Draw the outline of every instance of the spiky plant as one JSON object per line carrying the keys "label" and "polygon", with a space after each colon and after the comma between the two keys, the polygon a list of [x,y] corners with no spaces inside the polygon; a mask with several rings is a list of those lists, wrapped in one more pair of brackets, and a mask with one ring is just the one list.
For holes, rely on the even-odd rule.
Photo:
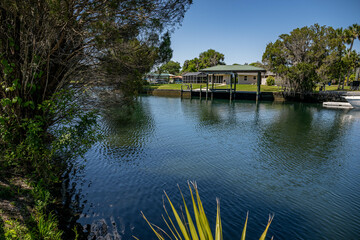
{"label": "spiky plant", "polygon": [[[150,223],[148,219],[145,216],[143,212],[141,212],[142,216],[146,221],[159,240],[165,240],[167,236],[169,239],[182,240],[223,240],[222,227],[220,213],[220,203],[219,199],[216,199],[217,203],[217,211],[215,231],[215,235],[212,235],[211,229],[201,201],[196,182],[187,183],[188,185],[191,196],[194,215],[195,219],[195,224],[192,218],[189,211],[183,195],[179,187],[183,201],[186,218],[186,220],[183,212],[179,214],[165,191],[164,192],[169,204],[170,204],[175,220],[175,221],[170,217],[164,202],[163,206],[166,214],[166,218],[163,214],[162,217],[171,234],[168,233],[164,230],[154,224]],[[260,238],[260,240],[265,240],[267,232],[274,216],[270,215],[265,229]],[[245,240],[248,217],[248,212],[246,218],[241,238],[241,240]],[[194,189],[196,197],[192,194]]]}

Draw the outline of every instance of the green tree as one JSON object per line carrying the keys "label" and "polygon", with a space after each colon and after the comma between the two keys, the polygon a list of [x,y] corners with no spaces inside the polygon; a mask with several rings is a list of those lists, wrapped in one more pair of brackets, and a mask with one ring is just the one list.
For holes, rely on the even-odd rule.
{"label": "green tree", "polygon": [[[56,142],[56,139],[62,139],[62,143],[67,143],[66,137],[74,137],[73,141],[78,141],[87,134],[86,126],[94,122],[90,116],[75,109],[75,105],[63,104],[77,102],[70,99],[69,89],[80,90],[71,96],[79,96],[84,85],[103,83],[110,84],[118,88],[127,89],[129,97],[136,92],[142,74],[148,71],[153,65],[168,61],[172,53],[170,46],[170,33],[183,18],[192,1],[188,0],[145,0],[141,1],[123,0],[96,1],[90,0],[31,0],[27,1],[15,0],[2,0],[0,4],[0,131],[0,152],[12,156],[19,162],[25,159],[38,159],[47,158],[45,152],[47,143]],[[70,134],[59,130],[57,134],[48,132],[65,121],[76,126],[66,129],[77,132]]]}
{"label": "green tree", "polygon": [[290,34],[282,34],[276,42],[268,44],[263,55],[263,61],[266,68],[276,73],[284,79],[290,86],[290,90],[296,92],[307,92],[312,91],[315,87],[317,82],[327,81],[326,77],[339,77],[344,68],[343,56],[344,52],[344,45],[342,41],[342,29],[335,30],[330,27],[322,26],[316,24],[312,26],[294,29]]}
{"label": "green tree", "polygon": [[264,64],[258,61],[257,62],[251,63],[249,65],[261,68],[264,68]]}
{"label": "green tree", "polygon": [[207,51],[200,53],[199,58],[200,61],[202,65],[201,67],[205,68],[214,66],[219,65],[225,65],[224,60],[224,54],[223,54],[212,49],[207,50]]}
{"label": "green tree", "polygon": [[[353,25],[344,30],[344,39],[345,43],[350,45],[348,50],[347,51],[347,59],[350,60],[349,66],[347,69],[347,77],[346,81],[348,85],[349,81],[349,79],[351,72],[352,68],[354,71],[356,63],[356,62],[354,58],[355,57],[351,58],[355,61],[351,61],[351,60],[350,54],[352,54],[352,48],[355,40],[359,39],[360,41],[360,25],[356,24],[353,24]],[[345,80],[342,83],[342,89],[344,89]]]}
{"label": "green tree", "polygon": [[158,73],[168,73],[176,75],[178,75],[180,71],[181,67],[179,62],[170,61],[165,64],[164,64],[159,68]]}
{"label": "green tree", "polygon": [[332,29],[331,30],[329,34],[329,46],[330,52],[326,58],[325,61],[324,68],[327,69],[324,74],[329,76],[330,80],[335,79],[337,80],[338,84],[338,89],[340,89],[341,83],[346,70],[344,59],[346,46],[344,44],[344,31],[342,28]]}
{"label": "green tree", "polygon": [[224,54],[218,52],[212,49],[207,50],[207,51],[200,53],[198,58],[195,58],[191,60],[187,60],[184,62],[182,72],[196,72],[200,70],[201,69],[218,65],[223,65],[225,64],[224,59]]}

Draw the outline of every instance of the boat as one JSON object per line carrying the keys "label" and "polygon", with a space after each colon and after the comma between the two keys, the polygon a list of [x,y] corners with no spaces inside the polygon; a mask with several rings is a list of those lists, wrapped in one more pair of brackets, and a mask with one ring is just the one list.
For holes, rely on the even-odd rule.
{"label": "boat", "polygon": [[348,102],[323,102],[323,107],[328,108],[335,108],[346,109],[350,109],[355,108]]}
{"label": "boat", "polygon": [[360,109],[360,95],[354,95],[352,96],[342,96],[355,108]]}

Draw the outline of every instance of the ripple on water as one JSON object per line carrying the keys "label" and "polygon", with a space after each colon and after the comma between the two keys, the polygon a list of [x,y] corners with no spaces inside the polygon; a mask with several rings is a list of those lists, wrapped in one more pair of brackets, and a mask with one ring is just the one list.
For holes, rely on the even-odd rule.
{"label": "ripple on water", "polygon": [[82,184],[73,179],[82,195],[81,201],[84,206],[83,215],[78,221],[83,224],[90,224],[95,232],[107,225],[106,234],[112,234],[112,238],[131,239],[132,234],[143,240],[154,237],[139,213],[141,209],[155,223],[161,226],[162,198],[165,189],[176,204],[182,202],[175,184],[180,184],[187,200],[189,196],[186,190],[186,180],[197,180],[201,196],[211,224],[214,225],[216,210],[216,196],[221,198],[224,238],[231,239],[238,237],[245,221],[246,212],[249,211],[248,238],[258,238],[265,226],[269,213],[275,213],[275,218],[270,228],[269,235],[274,235],[276,239],[356,239],[360,234],[360,174],[359,151],[353,145],[360,140],[360,120],[345,112],[323,109],[311,104],[280,104],[244,102],[237,101],[233,104],[223,101],[206,102],[152,97],[142,97],[138,106],[124,117],[123,110],[115,108],[101,119],[100,125],[105,137],[87,152]]}

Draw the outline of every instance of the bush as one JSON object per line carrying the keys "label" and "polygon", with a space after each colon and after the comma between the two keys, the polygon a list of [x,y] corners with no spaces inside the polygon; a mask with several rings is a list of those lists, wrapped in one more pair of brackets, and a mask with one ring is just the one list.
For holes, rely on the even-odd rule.
{"label": "bush", "polygon": [[273,76],[269,76],[266,80],[267,86],[271,86],[275,85],[275,78]]}

